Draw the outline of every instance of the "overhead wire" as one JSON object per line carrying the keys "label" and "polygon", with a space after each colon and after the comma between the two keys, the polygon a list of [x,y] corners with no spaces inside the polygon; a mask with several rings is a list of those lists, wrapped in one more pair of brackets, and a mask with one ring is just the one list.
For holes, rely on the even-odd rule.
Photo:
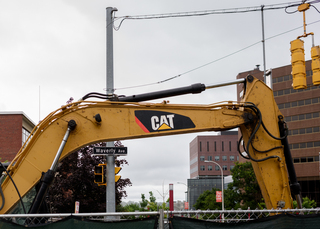
{"label": "overhead wire", "polygon": [[311,5],[319,14],[320,12],[314,5]]}
{"label": "overhead wire", "polygon": [[[301,4],[300,0],[299,2],[294,2],[274,4],[275,5],[249,7],[228,9],[213,10],[203,11],[197,11],[180,13],[164,14],[159,14],[131,16],[127,16],[115,17],[114,21],[122,19],[118,27],[114,27],[115,30],[118,30],[125,19],[151,19],[162,18],[175,17],[198,16],[202,16],[212,14],[235,13],[242,13],[255,11],[259,11],[263,6],[263,10],[286,9],[289,7],[297,6]],[[179,77],[186,74],[197,70],[206,66],[214,63],[231,56],[247,49],[260,43],[261,41],[252,44],[234,52],[222,57],[187,71],[165,79],[160,81],[134,86],[125,87],[119,88],[115,88],[114,91],[149,86],[163,83]],[[293,31],[302,27],[303,26],[298,27],[265,39],[268,40]],[[320,20],[313,22],[309,23],[309,25],[320,22]],[[316,3],[320,2],[320,0],[316,0],[309,3]],[[319,12],[315,6],[314,8]],[[286,6],[283,5],[286,4]]]}
{"label": "overhead wire", "polygon": [[124,20],[130,19],[131,20],[135,20],[156,19],[170,18],[177,17],[184,17],[205,16],[215,14],[223,14],[244,13],[258,11],[260,11],[263,6],[263,10],[272,10],[283,9],[289,6],[300,4],[301,4],[300,0],[299,2],[294,2],[282,3],[270,5],[257,6],[249,7],[243,7],[226,9],[208,10],[201,11],[183,12],[175,13],[157,14],[143,15],[129,16],[125,16],[115,17],[116,20],[122,19],[118,27],[115,27],[116,30],[119,30]]}
{"label": "overhead wire", "polygon": [[[132,86],[119,88],[115,88],[114,91],[117,90],[122,90],[135,88],[149,86],[158,84],[166,82],[179,77],[181,76],[197,70],[204,67],[219,61],[236,54],[254,46],[260,43],[262,41],[259,41],[238,50],[227,55],[214,60],[202,65],[192,69],[176,75],[165,79],[163,80],[151,83],[138,85],[136,86]],[[274,38],[285,34],[301,28],[304,26],[300,26],[295,28],[279,34],[267,38],[264,40],[269,40]],[[314,24],[320,22],[320,20],[319,20],[317,21],[316,21],[309,23],[309,25]]]}

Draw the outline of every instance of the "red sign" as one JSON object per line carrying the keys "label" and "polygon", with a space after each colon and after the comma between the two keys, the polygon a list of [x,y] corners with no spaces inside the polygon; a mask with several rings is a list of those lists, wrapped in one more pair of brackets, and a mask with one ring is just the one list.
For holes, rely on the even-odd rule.
{"label": "red sign", "polygon": [[222,202],[222,191],[216,191],[216,202]]}
{"label": "red sign", "polygon": [[75,203],[75,213],[79,213],[80,203],[81,202],[77,201]]}
{"label": "red sign", "polygon": [[184,209],[187,210],[189,209],[189,203],[188,202],[184,202]]}

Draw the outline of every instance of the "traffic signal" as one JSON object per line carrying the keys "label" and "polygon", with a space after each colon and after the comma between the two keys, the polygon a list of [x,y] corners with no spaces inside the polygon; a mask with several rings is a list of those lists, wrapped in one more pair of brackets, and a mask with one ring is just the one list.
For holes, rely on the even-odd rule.
{"label": "traffic signal", "polygon": [[311,49],[312,67],[313,75],[312,77],[313,85],[320,85],[320,50],[319,46],[313,46]]}
{"label": "traffic signal", "polygon": [[106,164],[100,164],[94,167],[94,182],[98,184],[99,186],[102,185],[106,185],[105,176],[104,172]]}
{"label": "traffic signal", "polygon": [[116,175],[120,172],[121,168],[122,167],[115,167],[115,182],[119,182],[117,181],[122,177],[120,175]]}
{"label": "traffic signal", "polygon": [[303,89],[307,88],[306,77],[305,59],[304,54],[304,43],[301,39],[297,39],[290,42],[291,44],[291,49],[290,47],[291,55],[292,70],[293,84],[293,88],[296,89]]}

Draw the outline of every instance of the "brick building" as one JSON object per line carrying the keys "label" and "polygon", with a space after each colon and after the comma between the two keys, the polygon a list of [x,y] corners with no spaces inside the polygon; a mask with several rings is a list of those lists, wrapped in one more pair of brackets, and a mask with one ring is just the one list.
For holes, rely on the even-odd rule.
{"label": "brick building", "polygon": [[23,112],[0,112],[0,157],[2,162],[7,161],[11,161],[19,151],[21,147],[28,137],[35,125]]}
{"label": "brick building", "polygon": [[[317,201],[318,205],[320,204],[320,179],[319,175],[320,168],[319,163],[320,141],[320,86],[312,86],[312,80],[311,61],[306,61],[307,85],[307,89],[294,90],[292,87],[291,65],[281,67],[272,69],[272,87],[275,100],[281,112],[284,116],[289,130],[288,140],[298,180],[302,189],[302,195],[303,197],[307,196]],[[250,74],[260,79],[263,79],[263,72],[256,68],[256,69],[238,74],[237,79],[245,77]],[[242,94],[242,86],[238,84],[238,99],[239,101]]]}
{"label": "brick building", "polygon": [[[234,163],[239,160],[239,155],[237,150],[238,138],[238,131],[223,131],[218,135],[198,136],[190,142],[190,178],[187,182],[188,190],[188,200],[190,208],[191,209],[200,195],[205,191],[214,188],[221,189],[222,185],[221,173],[220,167],[216,164],[219,164],[223,171],[223,178],[231,174],[230,170],[234,167]],[[224,181],[224,189],[226,185]],[[207,161],[214,161],[212,162],[204,162]]]}
{"label": "brick building", "polygon": [[222,167],[224,176],[231,175],[230,169],[234,168],[234,162],[239,160],[239,155],[237,149],[238,135],[238,131],[224,131],[219,135],[201,136],[197,136],[190,144],[190,179],[197,178],[208,178],[212,177],[221,176],[221,172],[218,165],[216,165],[213,163],[208,163],[204,162],[205,160],[212,161],[216,162]]}

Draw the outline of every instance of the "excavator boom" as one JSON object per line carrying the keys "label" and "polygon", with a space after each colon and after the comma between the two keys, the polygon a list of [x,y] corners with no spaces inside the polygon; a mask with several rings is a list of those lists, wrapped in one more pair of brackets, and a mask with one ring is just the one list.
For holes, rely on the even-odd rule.
{"label": "excavator boom", "polygon": [[173,135],[187,133],[209,131],[222,131],[240,127],[249,157],[252,161],[255,173],[268,209],[281,207],[286,208],[291,208],[291,197],[287,170],[281,140],[271,137],[269,133],[280,139],[278,120],[282,116],[274,100],[272,91],[262,82],[250,76],[245,81],[245,93],[241,102],[229,102],[206,105],[184,105],[180,104],[133,102],[121,101],[81,101],[66,105],[51,113],[40,123],[35,127],[27,144],[23,146],[8,168],[12,180],[7,177],[2,184],[3,196],[0,200],[4,205],[0,213],[9,213],[19,201],[19,197],[12,181],[14,181],[21,196],[25,196],[39,181],[43,173],[53,166],[57,152],[68,129],[68,124],[72,120],[77,126],[69,133],[58,161],[62,160],[70,154],[88,145],[100,142]]}

